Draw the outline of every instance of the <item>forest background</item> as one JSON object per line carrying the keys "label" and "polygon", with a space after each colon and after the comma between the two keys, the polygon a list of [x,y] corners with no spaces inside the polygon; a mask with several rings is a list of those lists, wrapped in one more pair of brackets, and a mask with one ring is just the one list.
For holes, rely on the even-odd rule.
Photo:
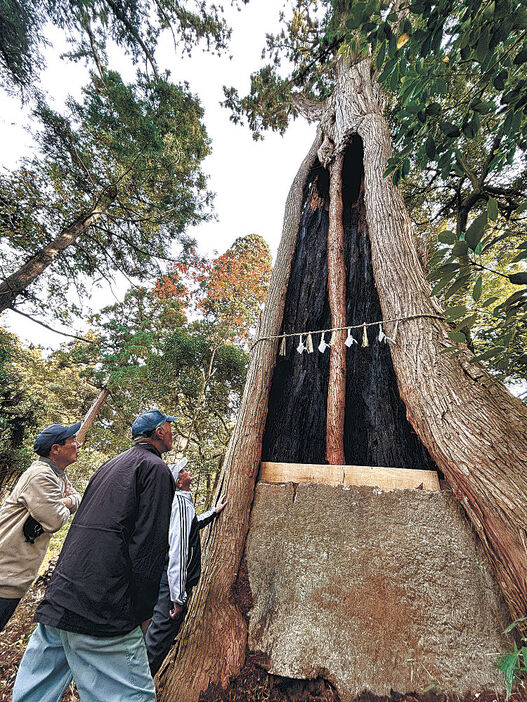
{"label": "forest background", "polygon": [[[214,206],[206,176],[207,155],[216,142],[209,140],[200,102],[176,65],[182,50],[193,55],[200,37],[212,56],[228,52],[228,25],[212,5],[158,2],[152,3],[50,4],[45,11],[33,7],[13,25],[12,44],[2,51],[3,86],[10,100],[32,111],[31,123],[36,143],[21,160],[3,171],[0,180],[0,234],[3,250],[2,277],[9,282],[7,307],[78,336],[51,351],[21,341],[11,327],[0,332],[0,474],[4,493],[31,461],[32,440],[37,430],[54,421],[73,422],[83,416],[104,382],[112,392],[70,475],[81,490],[99,463],[129,445],[129,424],[138,412],[154,404],[179,416],[174,454],[187,454],[197,474],[197,499],[201,507],[209,501],[233,425],[245,377],[248,354],[269,281],[271,253],[260,233],[242,232],[223,255],[198,253],[203,245],[199,227],[210,221]],[[458,25],[440,25],[441,2],[435,14],[414,4],[417,25],[396,25],[388,4],[369,2],[298,2],[288,3],[282,29],[267,38],[267,64],[253,75],[248,89],[225,86],[224,99],[234,121],[247,121],[257,139],[267,128],[282,133],[302,109],[287,108],[296,82],[309,77],[314,95],[324,96],[324,54],[338,42],[344,54],[360,28],[364,51],[374,51],[396,148],[387,176],[397,180],[415,224],[423,264],[451,322],[452,354],[466,342],[496,378],[524,398],[527,380],[526,275],[525,69],[527,20],[520,3],[484,3],[476,21],[464,25],[460,7]],[[83,68],[84,88],[58,107],[36,79],[56,49],[38,44],[41,27],[69,36],[67,64]],[[254,208],[281,212],[286,191],[270,196],[266,186],[283,170],[280,152],[262,182],[254,183]],[[92,313],[83,304],[98,283],[107,297],[117,278],[121,299]],[[250,182],[254,172],[225,153],[222,188],[230,185],[228,166]],[[171,37],[178,48],[168,62],[159,45]],[[221,86],[228,81],[220,70],[207,77]],[[327,14],[338,8],[339,23],[327,23]],[[22,271],[24,261],[33,262],[33,271]],[[322,42],[317,28],[328,27]],[[165,72],[170,64],[178,82]],[[292,157],[291,174],[301,158]],[[196,225],[198,244],[190,237]],[[258,146],[269,151],[268,139]]]}

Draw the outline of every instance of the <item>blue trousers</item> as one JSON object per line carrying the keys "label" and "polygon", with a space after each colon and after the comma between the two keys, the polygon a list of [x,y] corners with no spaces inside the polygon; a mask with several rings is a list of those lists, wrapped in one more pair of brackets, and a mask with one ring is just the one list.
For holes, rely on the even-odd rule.
{"label": "blue trousers", "polygon": [[155,702],[156,698],[154,683],[149,671],[143,635],[139,627],[123,636],[104,638],[72,633],[47,625],[38,624],[30,639],[19,668],[13,692],[13,702],[58,702],[70,682],[74,679],[82,702]]}

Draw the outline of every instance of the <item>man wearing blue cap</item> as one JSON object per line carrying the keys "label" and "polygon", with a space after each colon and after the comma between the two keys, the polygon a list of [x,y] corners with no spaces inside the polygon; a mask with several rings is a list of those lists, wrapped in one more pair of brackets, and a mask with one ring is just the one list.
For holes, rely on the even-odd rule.
{"label": "man wearing blue cap", "polygon": [[102,465],[90,480],[65,542],[43,600],[36,612],[37,627],[30,639],[19,669],[13,692],[13,702],[58,702],[73,677],[82,700],[128,701],[155,702],[155,689],[149,669],[143,634],[147,627],[158,595],[159,585],[168,546],[168,528],[175,485],[169,469],[160,456],[172,448],[171,422],[176,419],[153,408],[139,415],[131,427],[134,446]]}
{"label": "man wearing blue cap", "polygon": [[77,460],[79,449],[75,436],[82,423],[69,426],[54,424],[45,429],[35,438],[34,449],[39,457],[20,477],[15,487],[0,509],[0,632],[35,578],[46,553],[51,534],[59,530],[68,520],[71,514],[77,510],[81,499],[66,476],[65,469]]}

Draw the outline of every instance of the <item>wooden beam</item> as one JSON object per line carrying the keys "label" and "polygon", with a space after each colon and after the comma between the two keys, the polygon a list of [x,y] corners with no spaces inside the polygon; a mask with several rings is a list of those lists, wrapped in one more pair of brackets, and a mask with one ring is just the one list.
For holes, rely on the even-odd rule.
{"label": "wooden beam", "polygon": [[421,489],[435,491],[440,491],[438,475],[436,471],[430,470],[419,470],[399,468],[343,465],[307,464],[262,462],[260,468],[259,481],[273,483],[283,483],[287,482],[323,484],[348,487],[353,486],[373,486],[385,491],[397,489]]}

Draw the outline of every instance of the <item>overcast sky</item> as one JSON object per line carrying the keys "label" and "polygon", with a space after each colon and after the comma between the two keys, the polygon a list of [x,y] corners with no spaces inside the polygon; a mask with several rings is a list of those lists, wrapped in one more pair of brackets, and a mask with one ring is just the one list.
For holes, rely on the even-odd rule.
{"label": "overcast sky", "polygon": [[[250,73],[261,65],[261,51],[265,43],[265,33],[277,30],[279,13],[284,0],[254,0],[240,11],[226,10],[233,30],[230,52],[233,58],[219,58],[197,50],[191,58],[182,58],[176,55],[169,35],[162,38],[157,57],[162,68],[168,68],[174,81],[187,80],[193,93],[198,95],[205,109],[205,121],[208,133],[212,140],[212,154],[204,161],[203,168],[210,175],[209,188],[216,193],[214,209],[218,220],[191,229],[190,233],[197,239],[199,250],[204,253],[223,252],[239,236],[254,233],[262,235],[269,244],[274,256],[280,240],[284,205],[291,182],[315,135],[315,127],[301,120],[295,121],[284,137],[269,133],[263,141],[254,142],[248,128],[234,125],[229,121],[229,112],[218,104],[223,98],[222,85],[234,86],[244,95],[250,88]],[[46,54],[48,67],[42,78],[42,85],[55,107],[60,107],[69,93],[77,97],[88,78],[87,70],[80,65],[63,62],[59,56],[66,46],[63,35],[51,27],[49,35],[52,45]],[[0,116],[1,149],[0,162],[9,169],[15,166],[19,158],[31,152],[32,142],[29,126],[29,114],[16,99],[2,95],[2,108]],[[16,332],[24,341],[56,347],[66,339],[12,313],[2,316],[1,324]],[[89,306],[95,309],[124,294],[126,287],[122,282],[110,290],[94,290]],[[116,54],[111,57],[111,67],[121,71],[124,78],[133,79],[134,71],[127,61]],[[52,326],[60,328],[56,322],[49,320]]]}

